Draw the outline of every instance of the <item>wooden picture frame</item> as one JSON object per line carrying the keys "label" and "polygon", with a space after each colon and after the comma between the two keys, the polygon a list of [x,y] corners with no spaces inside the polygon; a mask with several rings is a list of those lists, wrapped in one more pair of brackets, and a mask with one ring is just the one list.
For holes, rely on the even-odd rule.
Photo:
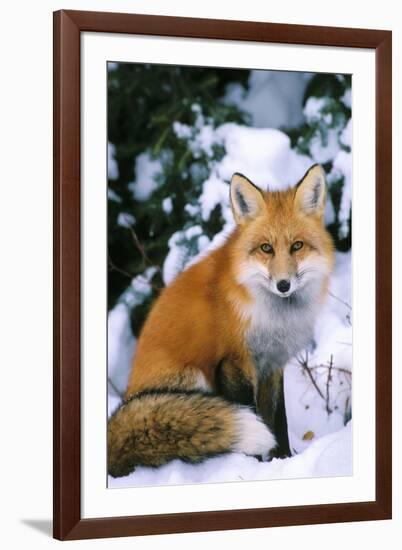
{"label": "wooden picture frame", "polygon": [[[54,323],[54,537],[62,540],[233,529],[386,519],[391,518],[392,495],[391,402],[391,334],[392,311],[391,268],[392,235],[391,204],[391,92],[392,36],[390,31],[308,26],[237,21],[62,10],[54,13]],[[81,342],[80,337],[81,302],[80,285],[81,247],[80,194],[80,38],[82,32],[132,34],[325,46],[374,49],[376,62],[376,376],[376,501],[314,505],[123,517],[81,519],[81,488],[80,455],[81,444],[80,369]]]}

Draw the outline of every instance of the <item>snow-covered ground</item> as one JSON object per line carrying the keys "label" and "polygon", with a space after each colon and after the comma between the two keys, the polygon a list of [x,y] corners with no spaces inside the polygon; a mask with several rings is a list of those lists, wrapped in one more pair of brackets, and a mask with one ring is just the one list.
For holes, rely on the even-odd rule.
{"label": "snow-covered ground", "polygon": [[[347,228],[351,196],[351,153],[343,150],[341,144],[351,144],[351,124],[341,134],[338,128],[331,131],[326,145],[316,142],[309,156],[299,154],[291,148],[289,137],[277,128],[282,126],[299,124],[302,118],[320,117],[325,121],[325,100],[310,100],[302,110],[302,98],[309,75],[252,71],[248,93],[239,84],[228,87],[225,99],[248,111],[252,117],[253,128],[230,123],[214,128],[211,121],[204,119],[200,106],[194,105],[197,121],[193,128],[176,121],[173,128],[178,138],[184,140],[195,157],[202,153],[210,158],[208,178],[203,182],[198,202],[184,207],[194,221],[171,236],[163,268],[164,283],[168,284],[185,268],[222,243],[234,225],[229,202],[229,180],[235,171],[241,172],[262,188],[282,189],[297,182],[314,162],[325,162],[331,157],[335,163],[328,179],[337,177],[338,172],[345,177],[345,192],[342,198],[340,219]],[[291,360],[285,369],[285,397],[292,458],[259,463],[255,458],[235,453],[207,460],[201,464],[192,465],[176,460],[159,468],[140,467],[128,476],[117,479],[109,478],[108,487],[135,486],[325,476],[352,475],[351,414],[352,352],[351,285],[351,253],[337,253],[334,273],[331,277],[329,296],[316,323],[315,340],[311,347]],[[142,303],[151,292],[150,281],[154,273],[152,266],[135,278],[108,316],[108,372],[109,380],[108,405],[109,415],[118,406],[127,383],[135,341],[130,328],[129,314],[132,307]],[[129,186],[136,200],[146,201],[162,181],[157,178],[163,166],[145,151],[136,158],[136,178]],[[221,206],[224,223],[221,231],[211,240],[203,233],[199,220],[207,221],[217,204]],[[111,180],[118,174],[113,147],[109,147]],[[212,160],[214,144],[222,146],[226,154],[218,161]],[[335,211],[329,199],[325,219],[328,224],[333,221]],[[166,196],[162,208],[168,215],[173,205]],[[119,225],[132,223],[126,215]],[[120,197],[113,195],[110,199],[118,201]]]}
{"label": "snow-covered ground", "polygon": [[255,458],[238,453],[234,453],[210,459],[201,464],[193,465],[176,460],[158,468],[140,467],[127,477],[113,478],[109,476],[108,487],[112,488],[200,483],[231,482],[229,481],[305,478],[351,475],[351,422],[346,427],[322,437],[309,446],[303,453],[286,459],[274,459],[270,462],[260,462]]}

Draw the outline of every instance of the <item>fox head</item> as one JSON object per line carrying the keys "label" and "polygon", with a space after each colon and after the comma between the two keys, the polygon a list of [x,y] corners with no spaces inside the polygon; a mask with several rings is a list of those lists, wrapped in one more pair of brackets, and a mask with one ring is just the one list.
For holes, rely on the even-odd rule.
{"label": "fox head", "polygon": [[235,173],[231,179],[230,194],[233,215],[238,226],[235,248],[236,279],[242,284],[251,289],[259,290],[261,287],[282,298],[288,298],[294,293],[299,294],[302,290],[316,286],[327,277],[333,266],[333,247],[332,240],[325,228],[323,220],[326,200],[326,187],[324,170],[318,165],[313,165],[297,185],[284,191],[264,192],[257,187],[243,175]]}

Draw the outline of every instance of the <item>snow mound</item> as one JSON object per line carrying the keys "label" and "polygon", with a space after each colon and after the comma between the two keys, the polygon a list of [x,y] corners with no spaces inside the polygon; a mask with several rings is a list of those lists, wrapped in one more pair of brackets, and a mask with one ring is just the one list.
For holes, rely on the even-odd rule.
{"label": "snow mound", "polygon": [[286,479],[351,475],[351,422],[346,427],[334,433],[325,436],[316,441],[303,453],[287,459],[274,459],[269,462],[260,462],[255,458],[239,453],[233,453],[205,460],[202,464],[193,465],[176,460],[158,468],[138,467],[134,472],[127,476],[119,478],[108,477],[108,488],[170,485],[200,483],[209,483],[251,480]]}
{"label": "snow mound", "polygon": [[287,135],[279,130],[270,128],[251,128],[230,123],[226,123],[217,129],[217,135],[225,146],[226,154],[216,169],[221,179],[229,181],[234,172],[239,172],[244,174],[255,184],[266,190],[280,190],[297,183],[311,165],[313,161],[308,157],[297,153],[291,148],[290,139]]}
{"label": "snow mound", "polygon": [[303,98],[306,86],[313,73],[257,70],[252,70],[250,73],[247,92],[240,83],[232,83],[227,86],[225,97],[226,103],[236,105],[251,116],[251,122],[254,127],[275,128],[297,126],[303,122],[302,109]]}
{"label": "snow mound", "polygon": [[124,392],[127,385],[133,352],[134,352],[135,341],[130,328],[129,309],[126,304],[119,302],[110,312],[108,316],[108,377],[110,381],[108,389],[109,407],[109,412],[112,412],[117,407],[121,400],[121,396]]}
{"label": "snow mound", "polygon": [[153,159],[148,151],[140,154],[136,157],[136,167],[135,171],[136,175],[136,179],[132,182],[128,184],[128,187],[131,191],[135,200],[142,201],[148,200],[151,195],[159,186],[158,178],[162,173],[162,162],[158,159]]}

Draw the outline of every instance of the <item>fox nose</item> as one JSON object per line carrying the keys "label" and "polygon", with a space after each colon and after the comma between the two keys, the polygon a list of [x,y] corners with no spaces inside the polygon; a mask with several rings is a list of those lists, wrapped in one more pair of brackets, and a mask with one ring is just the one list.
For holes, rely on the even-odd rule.
{"label": "fox nose", "polygon": [[284,280],[280,280],[277,284],[277,289],[282,293],[283,293],[287,292],[290,288],[291,285],[289,280],[282,279]]}

